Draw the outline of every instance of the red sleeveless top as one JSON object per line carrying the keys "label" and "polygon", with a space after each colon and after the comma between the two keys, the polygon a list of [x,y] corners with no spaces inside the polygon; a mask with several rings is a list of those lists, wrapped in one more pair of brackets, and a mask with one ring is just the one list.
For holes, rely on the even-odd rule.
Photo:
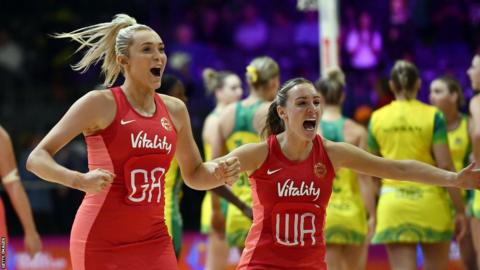
{"label": "red sleeveless top", "polygon": [[321,137],[317,135],[313,141],[313,146],[309,156],[305,161],[295,162],[287,159],[283,153],[275,135],[268,137],[269,153],[264,163],[250,177],[253,199],[253,210],[254,220],[246,241],[246,245],[237,269],[312,269],[321,270],[326,269],[325,258],[325,245],[323,233],[326,207],[331,194],[335,172],[322,143]]}
{"label": "red sleeveless top", "polygon": [[86,137],[89,170],[101,168],[114,172],[116,176],[108,189],[96,194],[86,194],[76,216],[71,235],[71,247],[72,259],[75,269],[124,269],[177,269],[176,265],[169,267],[168,261],[175,260],[171,242],[164,220],[164,192],[165,176],[175,152],[176,140],[176,132],[165,105],[159,96],[155,95],[156,110],[153,116],[147,117],[138,114],[130,104],[120,87],[111,89],[117,108],[115,118],[109,126],[98,134]]}

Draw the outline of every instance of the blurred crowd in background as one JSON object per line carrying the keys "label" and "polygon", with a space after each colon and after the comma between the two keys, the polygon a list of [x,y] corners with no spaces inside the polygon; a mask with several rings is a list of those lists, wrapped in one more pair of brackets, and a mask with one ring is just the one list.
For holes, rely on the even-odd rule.
{"label": "blurred crowd in background", "polygon": [[[25,170],[25,161],[30,151],[74,101],[90,90],[103,88],[98,66],[83,74],[73,72],[70,66],[78,57],[70,58],[74,51],[74,44],[51,38],[49,34],[66,31],[109,20],[117,13],[126,13],[156,30],[165,42],[168,59],[167,73],[178,75],[186,86],[193,129],[199,146],[203,120],[213,106],[213,97],[206,96],[201,77],[202,70],[207,67],[230,70],[243,77],[247,63],[256,56],[269,55],[281,65],[281,81],[301,76],[314,81],[319,78],[318,11],[301,11],[296,9],[297,0],[270,1],[266,0],[247,1],[239,0],[186,0],[164,1],[142,0],[130,1],[124,0],[78,1],[68,0],[19,1],[7,0],[0,3],[0,122],[10,133],[14,141],[21,176],[27,189],[40,234],[64,234],[68,232],[83,193],[39,181]],[[392,98],[388,88],[388,73],[396,59],[408,59],[420,68],[423,84],[419,99],[426,101],[428,96],[427,85],[437,76],[448,74],[459,80],[468,99],[473,95],[465,73],[475,52],[480,52],[480,0],[339,0],[340,33],[340,63],[347,76],[347,97],[344,109],[345,114],[366,125],[370,112],[390,102]],[[76,170],[87,171],[87,164],[83,138],[79,137],[57,155],[59,162]],[[203,193],[185,188],[182,210],[186,230],[198,230],[200,203]],[[21,228],[10,207],[6,207],[11,235],[19,233]]]}

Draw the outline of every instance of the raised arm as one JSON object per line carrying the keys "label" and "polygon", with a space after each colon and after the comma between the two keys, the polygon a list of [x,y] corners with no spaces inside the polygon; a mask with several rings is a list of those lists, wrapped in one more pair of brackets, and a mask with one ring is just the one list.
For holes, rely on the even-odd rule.
{"label": "raised arm", "polygon": [[100,191],[113,181],[113,173],[102,169],[98,169],[87,173],[86,174],[71,170],[57,163],[53,157],[61,148],[82,132],[86,135],[93,134],[105,128],[113,121],[116,109],[113,97],[109,91],[91,91],[74,103],[62,118],[31,153],[27,161],[27,169],[43,179],[87,192],[95,193]]}
{"label": "raised arm", "polygon": [[7,132],[0,126],[0,144],[2,147],[2,153],[0,156],[0,175],[6,191],[22,225],[25,236],[24,238],[24,242],[26,250],[31,257],[42,249],[42,244],[33,218],[31,209],[28,198],[20,181],[11,141]]}
{"label": "raised arm", "polygon": [[228,183],[236,181],[238,174],[238,161],[235,159],[228,159],[222,158],[215,161],[203,162],[198,148],[193,138],[189,115],[185,104],[181,101],[172,97],[161,95],[162,98],[167,106],[177,131],[177,146],[175,156],[179,164],[184,181],[190,187],[199,190],[207,190]]}
{"label": "raised arm", "polygon": [[346,167],[361,173],[374,176],[381,178],[387,178],[401,180],[420,182],[439,186],[454,187],[459,187],[471,189],[480,187],[480,170],[474,170],[475,164],[472,164],[458,173],[443,170],[433,166],[420,162],[412,160],[391,160],[382,158],[371,154],[363,150],[349,144],[332,142],[326,141],[326,147],[330,158],[335,167]]}

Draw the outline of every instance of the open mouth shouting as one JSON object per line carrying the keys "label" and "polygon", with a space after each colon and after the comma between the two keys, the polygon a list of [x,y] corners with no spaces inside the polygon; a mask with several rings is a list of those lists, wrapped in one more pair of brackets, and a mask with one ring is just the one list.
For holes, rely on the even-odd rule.
{"label": "open mouth shouting", "polygon": [[159,67],[155,67],[150,69],[151,74],[155,76],[156,77],[160,77],[161,75],[161,68]]}
{"label": "open mouth shouting", "polygon": [[303,122],[303,126],[306,131],[315,131],[316,127],[316,120],[314,119],[307,119]]}

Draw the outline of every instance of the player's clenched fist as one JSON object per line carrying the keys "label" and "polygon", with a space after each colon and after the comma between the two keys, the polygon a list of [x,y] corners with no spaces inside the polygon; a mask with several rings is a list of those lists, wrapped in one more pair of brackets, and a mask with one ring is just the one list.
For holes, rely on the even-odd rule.
{"label": "player's clenched fist", "polygon": [[109,185],[111,184],[115,176],[112,172],[99,168],[80,175],[80,178],[76,182],[74,187],[78,189],[87,193],[97,193],[105,189]]}
{"label": "player's clenched fist", "polygon": [[240,172],[240,163],[238,158],[236,157],[230,157],[230,158],[219,160],[216,161],[216,165],[217,165],[214,172],[216,178],[226,184],[231,185],[238,179],[238,176]]}

